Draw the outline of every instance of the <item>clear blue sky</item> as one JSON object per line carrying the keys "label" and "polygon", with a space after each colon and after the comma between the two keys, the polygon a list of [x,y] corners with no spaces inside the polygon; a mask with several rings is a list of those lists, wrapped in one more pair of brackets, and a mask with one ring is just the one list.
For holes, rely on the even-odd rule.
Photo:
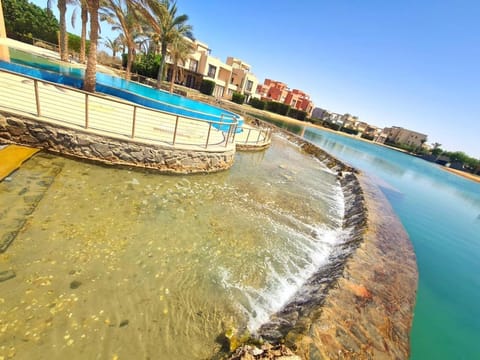
{"label": "clear blue sky", "polygon": [[[269,78],[287,83],[290,88],[297,88],[309,93],[316,106],[340,113],[350,113],[369,123],[379,126],[399,126],[427,134],[429,143],[440,142],[444,150],[463,151],[471,156],[480,158],[480,28],[480,0],[312,0],[282,1],[272,0],[227,2],[218,0],[178,0],[179,13],[185,13],[189,16],[195,37],[212,48],[212,55],[225,61],[227,56],[234,56],[250,64],[259,81]],[[102,36],[109,37],[109,27],[105,23],[102,27]],[[35,0],[38,5],[47,1]],[[74,32],[79,33],[79,24]]]}

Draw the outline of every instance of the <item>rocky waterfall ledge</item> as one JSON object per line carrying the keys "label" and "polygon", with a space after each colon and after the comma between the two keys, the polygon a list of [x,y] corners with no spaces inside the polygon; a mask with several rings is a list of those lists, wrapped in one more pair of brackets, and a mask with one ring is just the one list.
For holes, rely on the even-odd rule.
{"label": "rocky waterfall ledge", "polygon": [[[332,170],[336,171],[344,193],[345,203],[344,229],[350,229],[350,236],[339,245],[338,251],[327,265],[319,269],[297,293],[283,309],[271,317],[270,321],[260,328],[257,335],[272,344],[283,343],[302,359],[408,359],[410,352],[410,334],[416,295],[418,275],[414,251],[407,234],[380,188],[369,179],[304,139],[280,129],[275,131],[299,146],[304,152],[316,157]],[[277,358],[265,350],[249,345],[239,348],[230,359],[250,359],[252,354],[258,354],[254,359],[269,359]]]}

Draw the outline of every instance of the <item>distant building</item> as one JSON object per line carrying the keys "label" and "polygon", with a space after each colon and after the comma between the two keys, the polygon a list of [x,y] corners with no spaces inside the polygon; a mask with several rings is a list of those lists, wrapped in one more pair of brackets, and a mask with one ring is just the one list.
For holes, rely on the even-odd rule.
{"label": "distant building", "polygon": [[263,84],[258,85],[257,92],[262,100],[270,101],[274,101],[283,103],[284,102],[289,91],[288,86],[284,83],[276,81],[269,79],[265,79]]}
{"label": "distant building", "polygon": [[417,148],[421,147],[427,140],[427,135],[423,134],[410,130],[399,127],[392,127],[388,128],[384,128],[382,132],[373,140],[380,143],[389,142],[398,145],[406,145],[411,146]]}
{"label": "distant building", "polygon": [[315,107],[312,112],[312,117],[318,119],[323,120],[327,117],[329,113],[327,110],[317,107]]}
{"label": "distant building", "polygon": [[307,116],[311,116],[314,106],[313,102],[311,100],[309,95],[302,91],[297,89],[290,90],[286,83],[269,79],[265,79],[263,84],[257,85],[257,93],[262,100],[267,101],[274,101],[286,104],[292,108],[306,112]]}

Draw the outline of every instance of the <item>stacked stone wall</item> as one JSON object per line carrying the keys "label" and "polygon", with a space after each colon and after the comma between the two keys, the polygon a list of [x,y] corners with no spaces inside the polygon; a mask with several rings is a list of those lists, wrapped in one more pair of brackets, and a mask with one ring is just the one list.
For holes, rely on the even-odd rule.
{"label": "stacked stone wall", "polygon": [[172,146],[147,143],[89,132],[79,129],[74,129],[63,126],[49,123],[23,116],[0,112],[0,142],[17,144],[44,149],[50,152],[111,165],[145,168],[162,172],[183,174],[190,173],[206,173],[215,172],[227,169],[233,165],[235,153],[235,149],[231,148],[224,151],[195,149],[192,145],[191,149],[180,149]]}

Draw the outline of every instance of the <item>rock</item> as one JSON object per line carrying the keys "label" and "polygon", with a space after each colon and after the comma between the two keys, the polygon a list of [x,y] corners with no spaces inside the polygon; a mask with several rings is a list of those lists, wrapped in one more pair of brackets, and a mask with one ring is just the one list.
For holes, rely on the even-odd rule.
{"label": "rock", "polygon": [[121,321],[119,325],[119,328],[124,327],[129,325],[129,320],[125,319]]}
{"label": "rock", "polygon": [[16,275],[14,271],[12,270],[8,270],[4,271],[1,271],[0,274],[0,283],[16,277]]}
{"label": "rock", "polygon": [[82,282],[78,281],[79,280],[75,280],[70,283],[70,288],[72,289],[76,289],[82,285]]}

